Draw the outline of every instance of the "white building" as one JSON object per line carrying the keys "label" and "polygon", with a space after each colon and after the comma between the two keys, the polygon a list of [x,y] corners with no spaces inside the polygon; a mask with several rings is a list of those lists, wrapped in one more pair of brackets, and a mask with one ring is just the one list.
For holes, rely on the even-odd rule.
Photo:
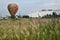
{"label": "white building", "polygon": [[32,11],[34,12],[30,12],[28,15],[31,17],[36,17],[41,16],[41,17],[47,14],[52,14],[53,11]]}
{"label": "white building", "polygon": [[41,16],[41,17],[47,14],[51,14],[52,16],[52,12],[57,12],[55,13],[60,14],[60,11],[59,11],[53,10],[55,11],[33,11],[28,14],[30,17],[36,17]]}

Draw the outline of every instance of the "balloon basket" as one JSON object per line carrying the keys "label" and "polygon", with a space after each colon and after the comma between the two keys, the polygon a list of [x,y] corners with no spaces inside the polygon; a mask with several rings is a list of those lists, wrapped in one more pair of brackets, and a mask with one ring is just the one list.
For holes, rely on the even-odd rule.
{"label": "balloon basket", "polygon": [[11,16],[12,20],[13,19],[17,18],[15,16]]}

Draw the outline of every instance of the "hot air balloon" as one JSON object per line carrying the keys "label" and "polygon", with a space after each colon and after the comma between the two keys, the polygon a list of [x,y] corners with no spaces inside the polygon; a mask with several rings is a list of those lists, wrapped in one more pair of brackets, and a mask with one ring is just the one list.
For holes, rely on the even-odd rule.
{"label": "hot air balloon", "polygon": [[15,15],[18,10],[18,5],[16,4],[9,4],[8,6],[8,10],[11,16],[11,18],[15,18]]}

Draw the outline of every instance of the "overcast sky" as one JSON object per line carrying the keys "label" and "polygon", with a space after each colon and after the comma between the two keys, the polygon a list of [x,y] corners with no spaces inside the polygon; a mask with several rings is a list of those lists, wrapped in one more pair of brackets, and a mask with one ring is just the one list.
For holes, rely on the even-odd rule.
{"label": "overcast sky", "polygon": [[22,15],[27,14],[32,11],[38,11],[42,9],[60,9],[60,0],[0,0],[0,16],[3,16],[10,15],[7,9],[8,4],[10,3],[14,3],[18,4],[19,8],[19,9],[16,15],[20,13]]}

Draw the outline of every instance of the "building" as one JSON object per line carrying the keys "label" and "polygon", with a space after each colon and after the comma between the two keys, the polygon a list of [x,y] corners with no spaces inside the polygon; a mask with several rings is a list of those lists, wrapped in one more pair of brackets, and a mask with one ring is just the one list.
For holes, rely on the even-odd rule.
{"label": "building", "polygon": [[52,14],[53,11],[32,11],[34,12],[30,12],[28,15],[31,17],[36,17],[41,16],[41,17],[47,14]]}

